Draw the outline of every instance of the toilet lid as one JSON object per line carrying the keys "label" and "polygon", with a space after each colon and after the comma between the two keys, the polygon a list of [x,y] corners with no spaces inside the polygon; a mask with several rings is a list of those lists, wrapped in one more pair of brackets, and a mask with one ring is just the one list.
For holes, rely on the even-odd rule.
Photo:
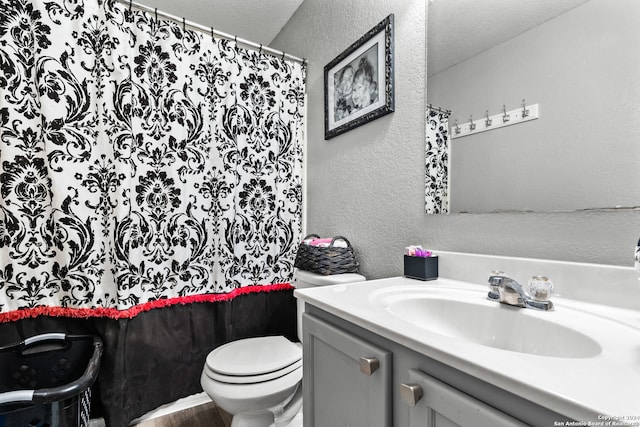
{"label": "toilet lid", "polygon": [[267,382],[277,379],[290,374],[299,375],[295,371],[302,371],[302,360],[298,360],[298,361],[280,370],[252,376],[250,375],[227,375],[215,372],[210,369],[206,366],[204,370],[205,375],[215,381],[230,384],[255,384]]}
{"label": "toilet lid", "polygon": [[300,347],[282,336],[270,336],[244,339],[225,344],[210,352],[206,360],[208,368],[213,372],[225,375],[236,376],[254,376],[281,370],[294,364],[302,358],[302,351]]}

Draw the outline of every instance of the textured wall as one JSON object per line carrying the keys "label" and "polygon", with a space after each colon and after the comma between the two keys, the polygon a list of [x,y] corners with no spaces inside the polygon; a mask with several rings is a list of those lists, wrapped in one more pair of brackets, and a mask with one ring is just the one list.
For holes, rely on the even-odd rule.
{"label": "textured wall", "polygon": [[[306,0],[271,45],[308,60],[307,185],[307,231],[327,235],[342,234],[350,238],[359,255],[363,274],[372,279],[402,274],[402,251],[407,244],[422,244],[435,249],[493,254],[631,265],[632,252],[640,232],[640,211],[586,211],[563,213],[457,214],[424,216],[424,137],[426,25],[426,1],[355,0],[350,2],[334,0]],[[324,140],[323,83],[323,66],[390,13],[395,13],[396,112],[327,141]]]}

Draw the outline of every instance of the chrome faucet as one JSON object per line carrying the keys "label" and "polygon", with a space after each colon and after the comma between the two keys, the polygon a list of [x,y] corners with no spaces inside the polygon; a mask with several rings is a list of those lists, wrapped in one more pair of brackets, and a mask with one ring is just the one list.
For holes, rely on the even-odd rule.
{"label": "chrome faucet", "polygon": [[490,290],[488,294],[488,299],[494,301],[514,306],[537,309],[546,311],[553,310],[553,304],[551,301],[538,299],[531,297],[517,281],[505,275],[501,272],[493,272],[488,281]]}

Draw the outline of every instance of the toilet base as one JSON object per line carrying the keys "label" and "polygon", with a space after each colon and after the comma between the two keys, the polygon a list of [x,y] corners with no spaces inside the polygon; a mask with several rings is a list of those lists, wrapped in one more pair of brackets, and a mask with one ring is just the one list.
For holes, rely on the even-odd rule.
{"label": "toilet base", "polygon": [[263,427],[271,425],[274,421],[273,414],[269,413],[255,414],[250,414],[245,413],[234,415],[232,419],[231,427]]}
{"label": "toilet base", "polygon": [[268,427],[303,427],[303,420],[302,407],[300,407],[298,411],[292,418],[285,421],[281,421],[277,423],[270,424]]}
{"label": "toilet base", "polygon": [[232,419],[231,427],[302,427],[302,407],[303,403],[302,394],[302,388],[298,387],[296,391],[292,397],[282,410],[275,417],[273,412],[261,413],[242,413],[234,415]]}

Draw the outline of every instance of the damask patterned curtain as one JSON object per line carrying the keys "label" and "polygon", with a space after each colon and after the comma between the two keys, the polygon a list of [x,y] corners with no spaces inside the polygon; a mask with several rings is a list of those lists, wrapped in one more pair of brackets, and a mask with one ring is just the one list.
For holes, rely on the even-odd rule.
{"label": "damask patterned curtain", "polygon": [[3,0],[0,4],[0,322],[40,315],[129,317],[153,307],[177,303],[228,299],[240,293],[287,288],[292,276],[296,245],[301,239],[301,177],[305,71],[301,64],[237,47],[233,41],[216,39],[109,0]]}
{"label": "damask patterned curtain", "polygon": [[448,125],[448,116],[449,114],[432,108],[428,108],[426,114],[426,138],[425,161],[426,166],[425,171],[425,214],[440,214],[449,213],[449,169],[450,143]]}

